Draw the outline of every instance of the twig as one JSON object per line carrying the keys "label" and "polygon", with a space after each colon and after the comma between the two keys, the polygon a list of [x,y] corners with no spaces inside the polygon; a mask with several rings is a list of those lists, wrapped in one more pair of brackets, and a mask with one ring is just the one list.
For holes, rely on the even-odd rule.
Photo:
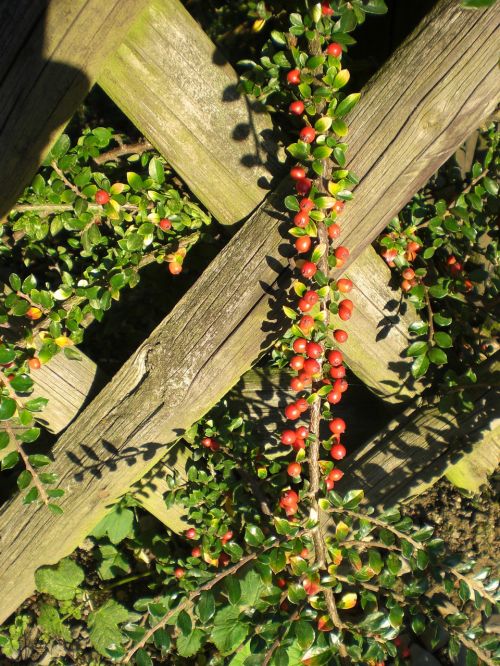
{"label": "twig", "polygon": [[[401,540],[405,540],[413,546],[417,550],[426,550],[425,546],[408,535],[394,527],[390,524],[366,514],[361,514],[357,512],[343,508],[333,507],[329,510],[333,513],[339,513],[350,516],[357,519],[363,519],[383,529],[390,531]],[[443,563],[442,567],[458,579],[464,581],[469,587],[473,589],[490,602],[494,607],[497,603],[495,598],[487,592],[481,584],[465,576],[454,567],[444,564]]]}
{"label": "twig", "polygon": [[68,188],[72,190],[77,196],[83,199],[86,199],[85,195],[83,194],[75,184],[71,183],[60,168],[55,160],[50,163],[53,169]]}
{"label": "twig", "polygon": [[132,144],[123,144],[116,148],[112,149],[93,158],[93,160],[96,164],[101,165],[109,161],[118,161],[120,157],[131,154],[141,154],[155,148],[149,141],[142,141]]}
{"label": "twig", "polygon": [[433,312],[430,300],[428,289],[426,285],[423,284],[426,304],[429,328],[428,337],[428,343],[432,343],[434,336],[434,330],[435,332],[433,321]]}
{"label": "twig", "polygon": [[276,639],[273,643],[271,647],[266,654],[261,666],[268,666],[272,658],[275,651],[280,645],[282,641],[289,629],[291,624],[292,623],[299,618],[302,611],[303,606],[300,606],[292,615],[289,620],[290,625],[284,629],[284,630]]}
{"label": "twig", "polygon": [[[11,212],[20,213],[34,212],[41,216],[46,216],[58,213],[70,211],[74,211],[74,206],[71,204],[21,204],[14,206],[11,210]],[[121,204],[120,208],[128,211],[135,212],[138,210],[138,206],[133,204]],[[88,203],[88,210],[102,210],[102,206],[98,204]]]}
{"label": "twig", "polygon": [[10,438],[13,442],[19,455],[21,456],[26,469],[31,475],[33,484],[37,489],[40,497],[44,504],[47,506],[50,502],[49,498],[44,487],[40,480],[36,471],[31,464],[28,456],[17,438],[13,429],[8,422],[4,421],[3,426],[7,432]]}

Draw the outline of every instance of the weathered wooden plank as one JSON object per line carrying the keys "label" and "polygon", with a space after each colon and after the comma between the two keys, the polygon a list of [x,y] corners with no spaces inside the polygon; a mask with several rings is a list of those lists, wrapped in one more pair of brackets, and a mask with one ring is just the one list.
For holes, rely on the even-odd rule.
{"label": "weathered wooden plank", "polygon": [[[228,91],[236,89],[237,75],[228,63],[223,63],[215,47],[178,0],[154,0],[143,13],[131,32],[100,74],[99,83],[174,167],[192,190],[223,224],[237,223],[260,203],[265,193],[257,184],[258,178],[269,178],[263,161],[273,158],[268,154],[272,145],[268,138],[269,117],[255,113],[245,98],[228,98]],[[397,400],[410,396],[413,386],[401,383],[398,359],[408,344],[407,328],[413,317],[411,311],[398,318],[386,309],[388,304],[397,302],[401,295],[390,287],[390,270],[370,247],[348,272],[359,288],[356,298],[358,306],[352,322],[352,334],[344,349],[350,365],[360,379],[371,386],[376,393]],[[249,158],[252,154],[261,158],[249,169]],[[240,132],[245,126],[250,130],[245,140]]]}
{"label": "weathered wooden plank", "polygon": [[[273,442],[273,433],[283,425],[281,417],[284,407],[297,395],[289,389],[290,374],[277,368],[252,368],[245,374],[227,396],[230,413],[242,416],[262,438],[262,444]],[[350,434],[352,441],[362,442],[375,435],[387,422],[394,412],[394,407],[376,398],[360,383],[355,383],[349,376],[350,386],[348,397],[338,405],[338,414],[351,425]],[[167,460],[165,459],[140,481],[139,489],[133,494],[144,508],[175,532],[182,532],[189,525],[183,520],[185,511],[182,506],[176,505],[167,508],[162,497],[168,489],[166,478],[170,473]],[[181,449],[180,454],[184,456],[186,451]],[[361,412],[364,419],[357,418]],[[168,457],[172,455],[170,451]]]}
{"label": "weathered wooden plank", "polygon": [[2,53],[0,57],[0,150],[2,157],[0,164],[0,219],[11,208],[26,184],[34,175],[39,164],[94,82],[103,60],[123,38],[136,15],[144,5],[145,0],[56,0],[37,2],[22,1],[13,3],[3,3],[0,15]]}
{"label": "weathered wooden plank", "polygon": [[[33,588],[33,573],[39,565],[56,561],[73,550],[105,513],[107,505],[132,485],[162,457],[165,444],[172,441],[222,397],[282,329],[281,299],[288,282],[287,259],[277,250],[281,236],[281,205],[289,184],[281,185],[233,238],[188,293],[89,406],[61,436],[54,450],[54,468],[68,492],[62,503],[66,515],[55,518],[42,507],[24,507],[18,497],[0,511],[0,555],[3,565],[0,577],[3,600],[0,622],[4,620]],[[498,14],[495,7],[472,17],[447,0],[442,0],[434,17],[441,29],[413,35],[408,42],[406,59],[398,54],[399,66],[396,75],[390,62],[387,70],[404,82],[409,76],[415,89],[427,99],[429,89],[437,96],[441,90],[447,105],[445,114],[426,126],[425,141],[418,131],[421,123],[418,96],[411,99],[412,105],[398,107],[398,117],[392,116],[391,134],[379,119],[391,115],[394,100],[387,92],[387,82],[381,78],[361,107],[369,115],[374,107],[380,109],[369,130],[363,124],[362,138],[370,137],[370,162],[359,168],[367,159],[357,151],[358,173],[362,178],[363,196],[358,196],[349,215],[351,249],[355,257],[399,209],[426,180],[428,173],[422,166],[424,160],[438,166],[492,106],[490,86],[497,86],[498,76],[492,72],[496,58],[490,43],[492,18],[496,30]],[[422,52],[429,54],[427,40],[440,45],[440,53],[449,53],[438,76],[434,67],[421,68]],[[380,163],[384,164],[391,186],[391,211],[386,210],[386,187],[380,187]],[[413,155],[422,169],[421,175],[408,178],[410,168],[405,155]],[[404,140],[398,152],[392,131],[397,121]],[[459,93],[449,97],[450,76]],[[412,135],[420,150],[408,144]],[[367,216],[365,197],[372,205]],[[474,49],[469,42],[470,34],[475,40]],[[475,77],[466,74],[471,66]],[[462,67],[458,76],[456,61]],[[469,83],[466,92],[461,81]],[[455,34],[458,23],[462,34]],[[405,61],[413,68],[407,72]]]}
{"label": "weathered wooden plank", "polygon": [[176,171],[189,185],[196,196],[207,205],[221,224],[233,224],[248,216],[264,198],[267,191],[258,185],[261,178],[267,184],[271,178],[265,162],[276,162],[276,145],[270,137],[271,122],[267,115],[255,113],[248,101],[241,98],[237,91],[238,78],[233,69],[178,0],[151,0],[124,42],[107,61],[99,78],[99,84],[166,158]]}
{"label": "weathered wooden plank", "polygon": [[[368,501],[379,508],[386,508],[423,492],[449,471],[451,467],[465,456],[469,456],[483,464],[485,455],[489,466],[500,463],[500,391],[493,389],[480,389],[476,391],[475,408],[472,412],[456,416],[451,414],[441,414],[435,405],[420,407],[413,405],[396,418],[374,438],[346,459],[345,476],[336,486],[341,493],[351,489],[362,488]],[[486,444],[489,450],[482,450]]]}

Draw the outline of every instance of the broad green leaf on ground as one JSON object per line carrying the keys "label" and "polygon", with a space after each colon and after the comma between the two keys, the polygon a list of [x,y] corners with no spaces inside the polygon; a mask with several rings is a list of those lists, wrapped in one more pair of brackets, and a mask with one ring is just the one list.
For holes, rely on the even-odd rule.
{"label": "broad green leaf on ground", "polygon": [[36,589],[40,592],[49,594],[59,600],[70,600],[74,598],[78,588],[84,579],[84,573],[82,568],[69,558],[65,558],[56,565],[52,566],[45,566],[38,569],[35,574],[35,579]]}
{"label": "broad green leaf on ground", "polygon": [[124,641],[124,637],[118,625],[127,621],[129,613],[125,607],[113,600],[108,600],[106,603],[95,611],[90,613],[88,617],[88,624],[90,640],[94,648],[103,656],[108,656],[107,649],[118,646]]}
{"label": "broad green leaf on ground", "polygon": [[215,617],[211,638],[213,642],[222,655],[229,655],[243,642],[247,635],[249,627],[239,619],[241,614],[238,608],[234,607],[226,607],[219,611]]}

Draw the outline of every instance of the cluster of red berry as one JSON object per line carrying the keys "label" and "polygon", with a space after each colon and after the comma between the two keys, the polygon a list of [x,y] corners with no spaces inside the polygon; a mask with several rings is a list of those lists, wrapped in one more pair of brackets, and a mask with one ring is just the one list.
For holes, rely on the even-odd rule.
{"label": "cluster of red berry", "polygon": [[[315,289],[309,288],[300,296],[297,306],[301,316],[297,324],[304,337],[295,337],[291,346],[292,355],[288,364],[297,374],[291,378],[290,385],[292,390],[299,393],[307,391],[315,385],[331,384],[331,388],[327,395],[327,400],[330,405],[338,404],[348,387],[342,352],[337,349],[327,352],[324,345],[315,339],[315,318],[309,314],[322,299]],[[293,226],[305,231],[310,225],[310,215],[316,206],[312,192],[315,184],[304,166],[299,164],[291,167],[290,176],[295,183],[296,192],[300,196],[299,209],[293,217]],[[346,456],[346,449],[339,439],[347,428],[343,419],[336,417],[330,420],[329,427],[332,436],[331,457],[337,462]],[[281,442],[296,452],[306,448],[309,432],[306,426],[300,426],[294,429],[286,429],[281,434]],[[336,200],[332,206],[333,214],[324,222],[329,240],[334,242],[340,237],[341,229],[335,218],[344,210],[344,201]],[[285,418],[294,422],[307,412],[310,405],[306,397],[300,396],[285,408]],[[279,504],[288,516],[293,516],[298,510],[299,495],[294,489],[288,489],[282,494]],[[317,262],[310,259],[297,261],[302,278],[312,281],[318,270]],[[294,245],[298,254],[310,253],[314,239],[307,233],[296,238]],[[354,306],[350,299],[344,298],[338,302],[338,316],[344,322],[351,318]],[[299,132],[299,141],[311,145],[316,139],[316,130],[307,123]],[[340,244],[332,251],[336,267],[340,268],[349,257],[349,250]],[[342,478],[344,472],[334,467],[326,476],[325,481],[328,490],[333,489],[335,482]],[[335,288],[340,295],[348,294],[354,287],[350,279],[342,278],[336,281]],[[302,117],[305,111],[304,102],[299,99],[291,102],[288,108],[291,114]],[[299,69],[291,69],[287,75],[287,82],[292,87],[301,84],[301,73]],[[287,468],[288,475],[297,480],[301,477],[302,468],[299,462],[292,461]],[[330,43],[324,52],[339,59],[342,55],[341,44]],[[336,343],[343,344],[349,335],[342,329],[336,329],[332,335]],[[324,14],[329,15],[334,12],[325,2],[322,7]]]}

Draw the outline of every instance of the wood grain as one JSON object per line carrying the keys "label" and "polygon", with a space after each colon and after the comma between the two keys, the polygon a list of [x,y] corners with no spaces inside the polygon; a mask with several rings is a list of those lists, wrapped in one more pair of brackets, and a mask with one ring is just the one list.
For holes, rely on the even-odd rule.
{"label": "wood grain", "polygon": [[247,217],[264,198],[267,190],[258,185],[260,180],[269,188],[270,175],[266,162],[276,163],[277,147],[271,135],[271,122],[267,114],[257,114],[249,102],[237,92],[238,77],[233,69],[178,0],[151,0],[125,40],[107,62],[99,78],[99,84],[164,156],[201,201],[205,203],[221,224],[233,224]]}
{"label": "wood grain", "polygon": [[122,39],[146,0],[58,0],[31,2],[22,1],[13,3],[3,3],[0,14],[2,52],[0,56],[0,170],[0,218],[8,212],[36,171],[41,161],[93,84],[103,61]]}
{"label": "wood grain", "polygon": [[[183,299],[60,438],[54,450],[54,468],[68,492],[62,503],[65,515],[57,518],[41,507],[23,507],[19,496],[0,511],[0,556],[3,564],[0,579],[3,596],[1,623],[33,589],[33,573],[39,565],[55,562],[72,551],[105,513],[108,506],[156,463],[164,455],[165,447],[220,399],[283,329],[280,300],[288,281],[287,242],[282,244],[282,197],[288,190],[288,182],[278,188],[227,245]],[[491,108],[492,90],[497,91],[498,76],[493,71],[496,61],[491,44],[492,23],[497,30],[498,11],[494,8],[475,14],[464,12],[449,0],[442,0],[432,17],[438,27],[415,33],[396,57],[397,69],[389,62],[382,77],[371,88],[352,122],[358,147],[354,157],[361,180],[360,194],[346,219],[350,248],[356,257],[429,176],[429,171],[442,163]],[[392,116],[395,102],[386,76],[397,77],[400,98],[396,116]],[[426,122],[437,101],[441,103],[441,111]],[[422,53],[435,58],[422,68]],[[422,111],[433,97],[433,102],[422,122]],[[371,138],[362,155],[359,147]],[[442,54],[439,75],[436,62]],[[364,112],[371,120],[360,121]],[[475,38],[474,49],[468,37]]]}

